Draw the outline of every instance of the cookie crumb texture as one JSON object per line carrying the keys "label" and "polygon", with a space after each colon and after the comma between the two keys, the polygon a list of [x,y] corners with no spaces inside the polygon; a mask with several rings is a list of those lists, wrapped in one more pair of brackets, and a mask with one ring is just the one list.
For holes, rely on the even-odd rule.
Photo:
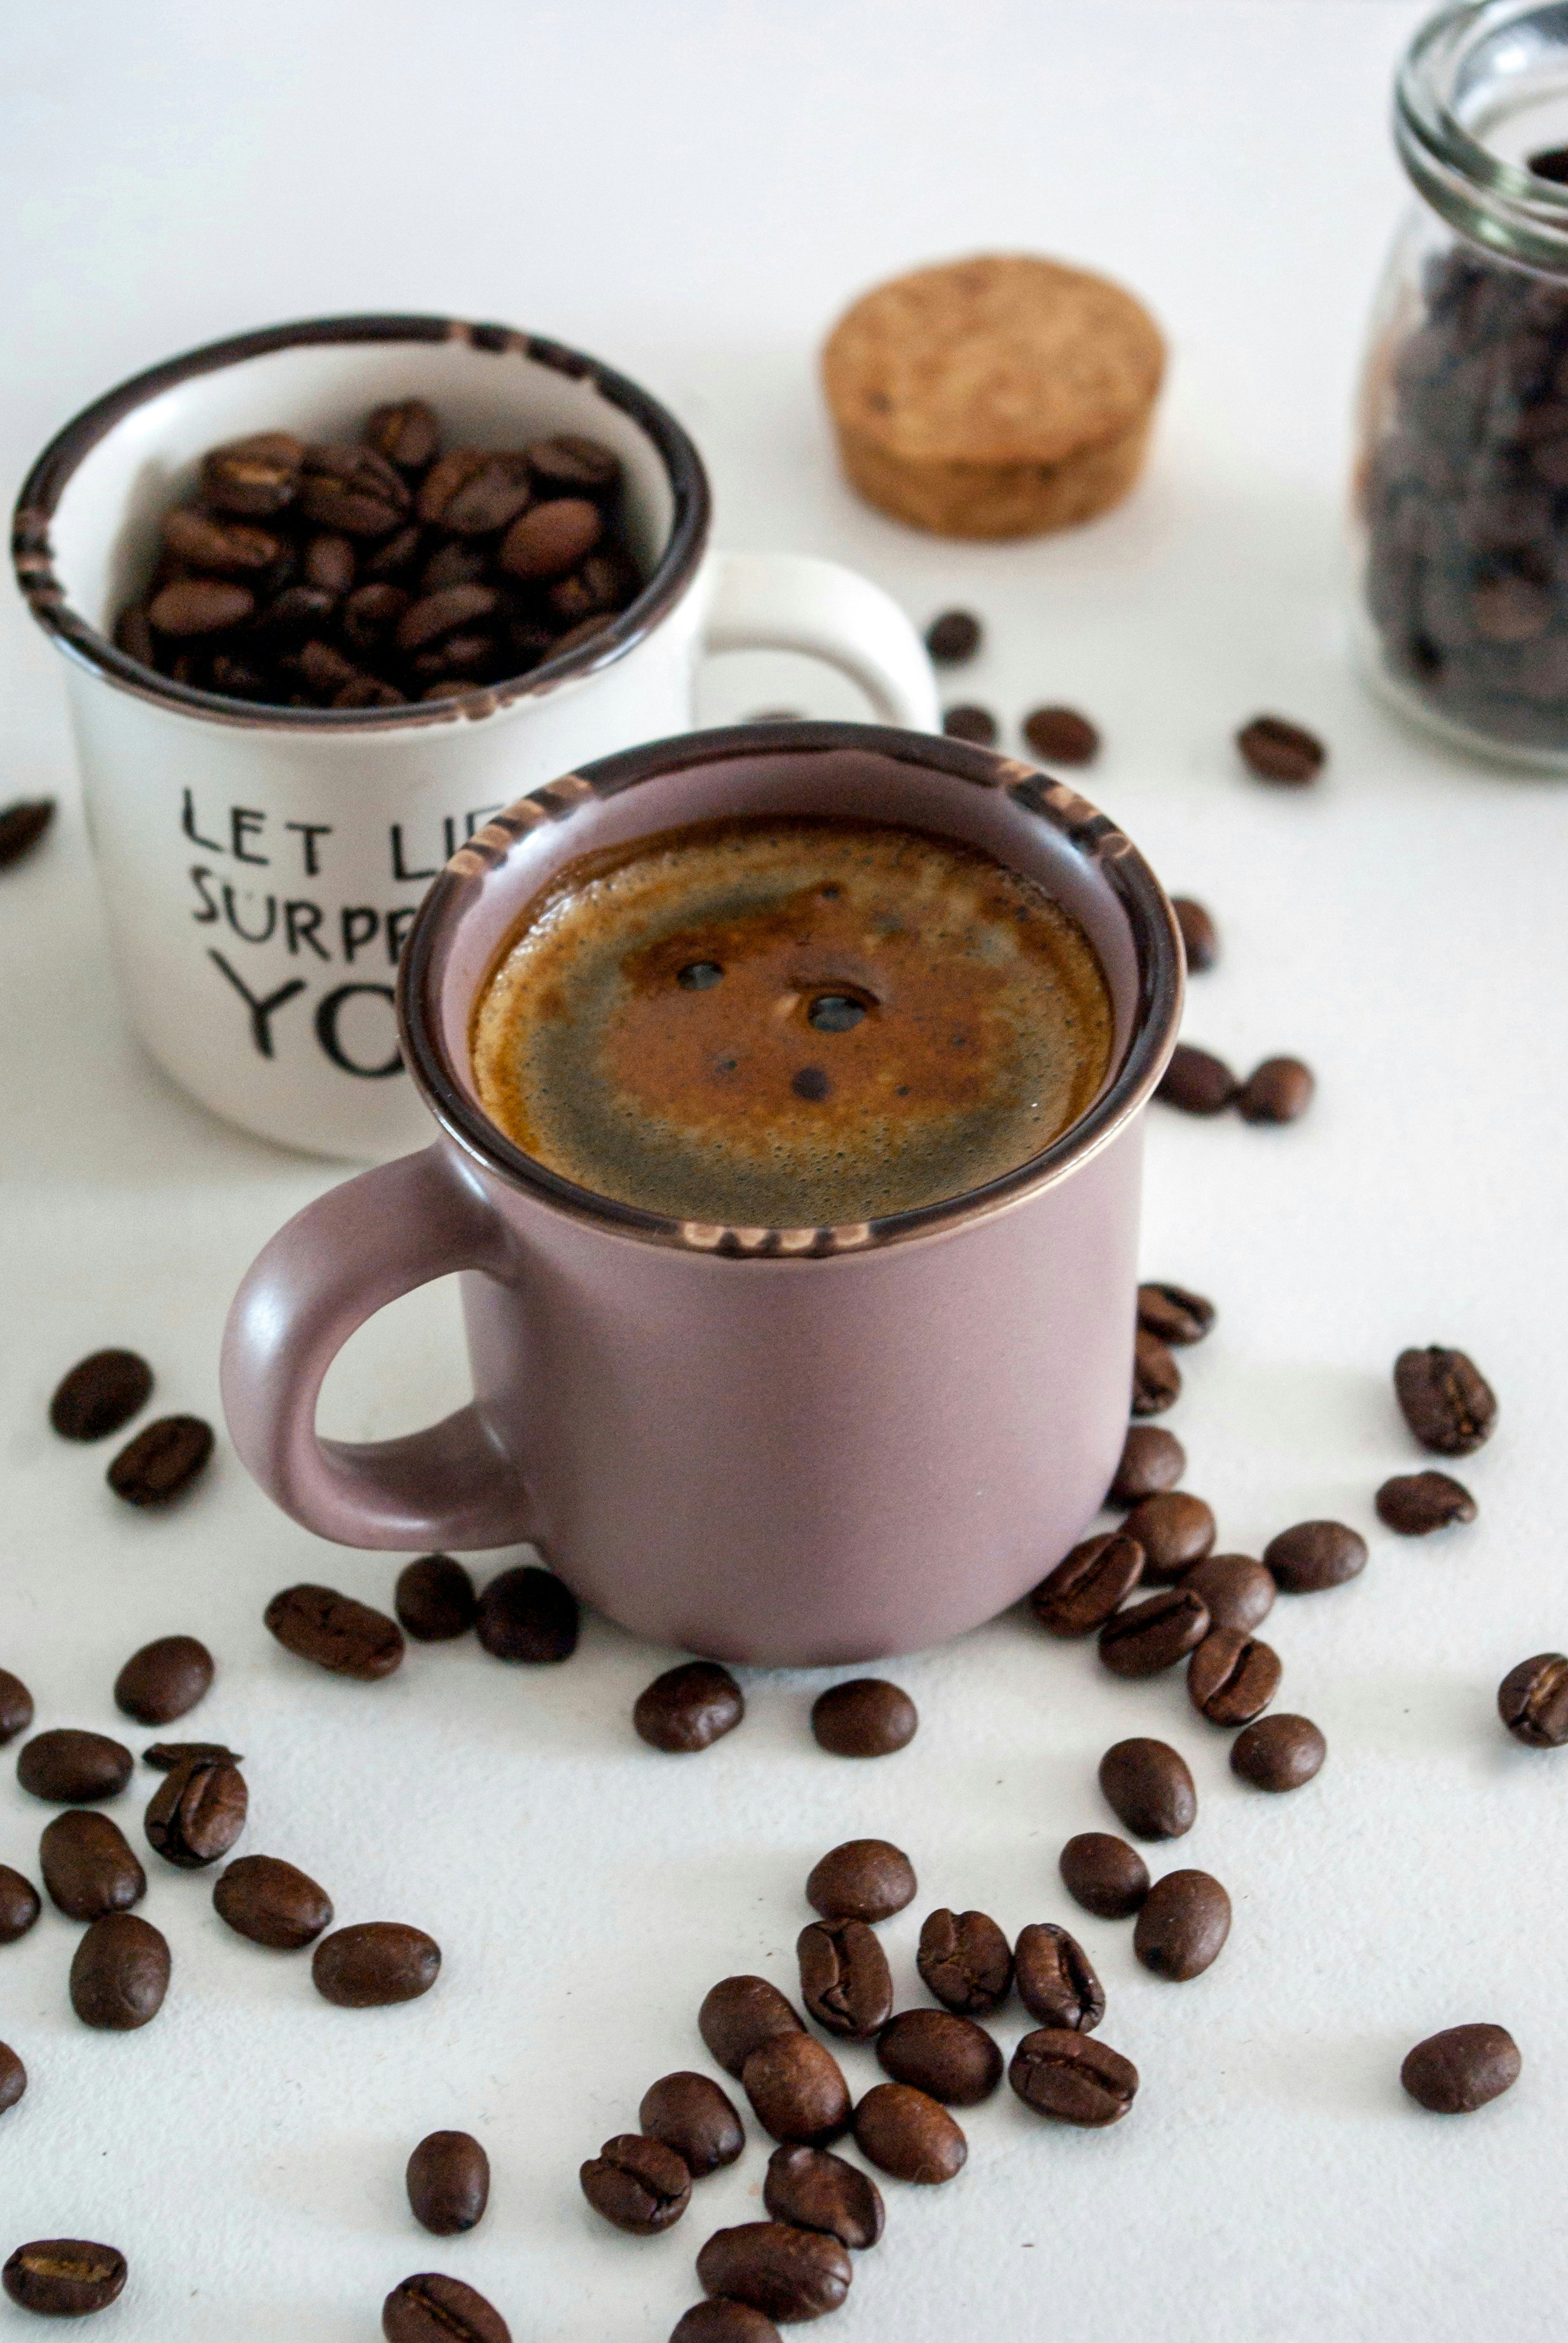
{"label": "cookie crumb texture", "polygon": [[903,521],[949,538],[1000,538],[1038,534],[1086,522],[1124,498],[1141,469],[1166,356],[1161,330],[1133,296],[1098,276],[1030,256],[982,256],[915,271],[869,290],[839,320],[825,347],[824,381],[846,474],[867,501]]}

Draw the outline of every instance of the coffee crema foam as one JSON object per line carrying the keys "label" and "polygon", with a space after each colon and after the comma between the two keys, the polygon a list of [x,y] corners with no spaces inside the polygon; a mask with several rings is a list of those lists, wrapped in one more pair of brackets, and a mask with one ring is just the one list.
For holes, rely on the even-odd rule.
{"label": "coffee crema foam", "polygon": [[829,820],[752,818],[688,826],[569,866],[525,910],[480,991],[470,1029],[472,1066],[482,1108],[522,1151],[581,1188],[668,1218],[740,1227],[836,1226],[956,1198],[1028,1161],[1069,1129],[1091,1105],[1109,1072],[1113,1025],[1106,979],[1081,927],[1036,884],[972,848],[908,829]]}

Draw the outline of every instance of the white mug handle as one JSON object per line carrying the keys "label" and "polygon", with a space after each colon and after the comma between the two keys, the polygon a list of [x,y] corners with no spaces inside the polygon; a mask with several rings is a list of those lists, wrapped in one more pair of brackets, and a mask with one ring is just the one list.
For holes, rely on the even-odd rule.
{"label": "white mug handle", "polygon": [[854,571],[823,558],[783,554],[722,554],[717,557],[717,574],[706,625],[705,648],[709,652],[759,649],[788,649],[816,657],[840,669],[868,693],[880,719],[904,728],[934,732],[941,728],[934,672],[919,635],[904,611],[885,591]]}

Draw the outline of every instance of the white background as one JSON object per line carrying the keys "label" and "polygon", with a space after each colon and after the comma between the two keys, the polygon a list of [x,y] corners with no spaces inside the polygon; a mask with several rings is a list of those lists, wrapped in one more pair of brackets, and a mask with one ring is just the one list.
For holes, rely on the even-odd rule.
{"label": "white background", "polygon": [[[1568,1642],[1561,1546],[1562,1072],[1568,1010],[1560,788],[1474,769],[1395,729],[1347,670],[1337,519],[1361,320],[1403,196],[1386,136],[1388,80],[1412,11],[1370,0],[860,0],[275,5],[81,0],[0,20],[3,473],[10,482],[69,412],[125,374],[196,340],[313,311],[421,306],[535,327],[611,357],[672,402],[711,459],[723,543],[836,554],[883,581],[920,621],[951,600],[985,614],[990,649],[953,686],[1015,719],[1041,698],[1082,704],[1108,737],[1088,788],[1221,924],[1224,966],[1194,984],[1187,1031],[1237,1061],[1296,1050],[1321,1071],[1312,1119],[1284,1132],[1152,1118],[1145,1263],[1215,1295],[1222,1315],[1171,1420],[1235,1551],[1306,1515],[1342,1515],[1372,1539],[1362,1582],[1275,1611],[1288,1704],[1322,1721],[1332,1755],[1316,1785],[1288,1800],[1245,1792],[1174,1680],[1130,1688],[1014,1617],[896,1668],[923,1715],[909,1754],[862,1768],[819,1754],[805,1722],[819,1677],[756,1680],[744,1728],[703,1759],[661,1760],[630,1735],[634,1694],[668,1658],[592,1620],[569,1666],[508,1672],[469,1644],[420,1651],[379,1687],[319,1679],[264,1634],[266,1597],[302,1576],[387,1602],[391,1563],[325,1548],[271,1512],[224,1446],[200,1493],[164,1517],[132,1516],[102,1485],[107,1453],[55,1442],[44,1413],[56,1375],[86,1349],[126,1341],[156,1362],[162,1403],[216,1414],[216,1343],[228,1296],[261,1242],[339,1172],[225,1133],[155,1077],[124,1035],[103,948],[51,650],[14,602],[0,617],[5,733],[0,797],[56,790],[63,814],[44,852],[0,880],[0,1659],[34,1686],[41,1723],[115,1727],[115,1670],[150,1634],[196,1631],[218,1654],[219,1684],[189,1725],[247,1752],[254,1849],[292,1857],[328,1885],[342,1921],[397,1916],[433,1928],[447,1952],[436,1993],[400,2012],[345,2014],[315,1998],[305,1964],[244,1946],[212,1916],[207,1879],[157,1871],[145,1909],[172,1939],[175,1985],[155,2026],[117,2038],[77,2027],[64,1990],[75,1930],[52,1912],[0,1961],[0,2024],[34,2080],[0,2130],[0,2247],[59,2232],[118,2242],[134,2271],[112,2325],[125,2343],[350,2343],[407,2271],[445,2267],[479,2284],[529,2343],[664,2343],[709,2228],[759,2211],[760,2144],[661,2240],[623,2238],[587,2212],[574,2174],[661,2071],[703,2060],[694,2011],[714,1978],[756,1967],[791,1986],[806,1870],[838,1838],[879,1832],[910,1848],[922,1893],[887,1934],[904,2001],[920,1915],[940,1902],[1080,1927],[1110,1993],[1103,2035],[1144,2077],[1131,2117],[1103,2137],[1044,2127],[1006,2094],[969,2117],[970,2167],[940,2192],[889,2187],[887,2240],[859,2264],[842,2337],[946,2343],[959,2328],[1101,2343],[1547,2337],[1561,2325],[1568,2016],[1560,1974],[1568,1759],[1519,1750],[1496,1725],[1493,1687],[1517,1658]],[[1079,535],[1008,548],[942,546],[859,509],[835,478],[812,370],[824,327],[864,284],[919,261],[988,247],[1040,249],[1109,269],[1150,300],[1174,349],[1151,477],[1128,508]],[[1068,1834],[1106,1825],[1093,1769],[1111,1739],[1169,1733],[1198,1775],[1199,1824],[1167,1860],[1211,1867],[1235,1899],[1231,1944],[1204,1979],[1173,1988],[1136,1967],[1127,1928],[1074,1918],[1054,1869]],[[1502,1430],[1470,1468],[1480,1523],[1422,1546],[1377,1530],[1372,1489],[1418,1461],[1389,1393],[1394,1352],[1430,1340],[1469,1346],[1502,1393]],[[450,1298],[437,1291],[387,1314],[334,1376],[331,1428],[384,1433],[442,1413],[464,1383]],[[1399,2090],[1403,2049],[1437,2026],[1485,2017],[1513,2028],[1525,2064],[1511,2097],[1464,2123],[1425,2117]],[[490,2216],[467,2240],[427,2239],[401,2199],[407,2151],[437,2125],[478,2132],[496,2167]],[[1228,740],[1259,707],[1311,721],[1332,744],[1324,784],[1296,797],[1247,780]],[[0,1778],[0,1857],[34,1873],[42,1809]],[[778,678],[713,672],[712,717],[779,699]],[[822,713],[846,703],[793,676],[786,698]]]}

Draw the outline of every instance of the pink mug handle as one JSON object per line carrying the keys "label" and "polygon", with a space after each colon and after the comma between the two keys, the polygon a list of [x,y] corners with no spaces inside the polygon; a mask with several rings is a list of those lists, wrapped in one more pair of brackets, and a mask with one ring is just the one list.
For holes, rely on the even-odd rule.
{"label": "pink mug handle", "polygon": [[316,1432],[317,1403],[327,1370],[351,1333],[384,1305],[429,1281],[464,1269],[508,1273],[509,1242],[485,1198],[446,1147],[438,1143],[351,1179],[309,1204],[270,1242],[249,1271],[232,1305],[224,1337],[221,1380],[225,1413],[236,1447],[249,1472],[283,1510],[318,1535],[346,1544],[401,1552],[448,1546],[474,1551],[527,1539],[527,1503],[520,1476],[472,1403],[437,1423],[403,1438],[365,1444],[322,1441]]}

